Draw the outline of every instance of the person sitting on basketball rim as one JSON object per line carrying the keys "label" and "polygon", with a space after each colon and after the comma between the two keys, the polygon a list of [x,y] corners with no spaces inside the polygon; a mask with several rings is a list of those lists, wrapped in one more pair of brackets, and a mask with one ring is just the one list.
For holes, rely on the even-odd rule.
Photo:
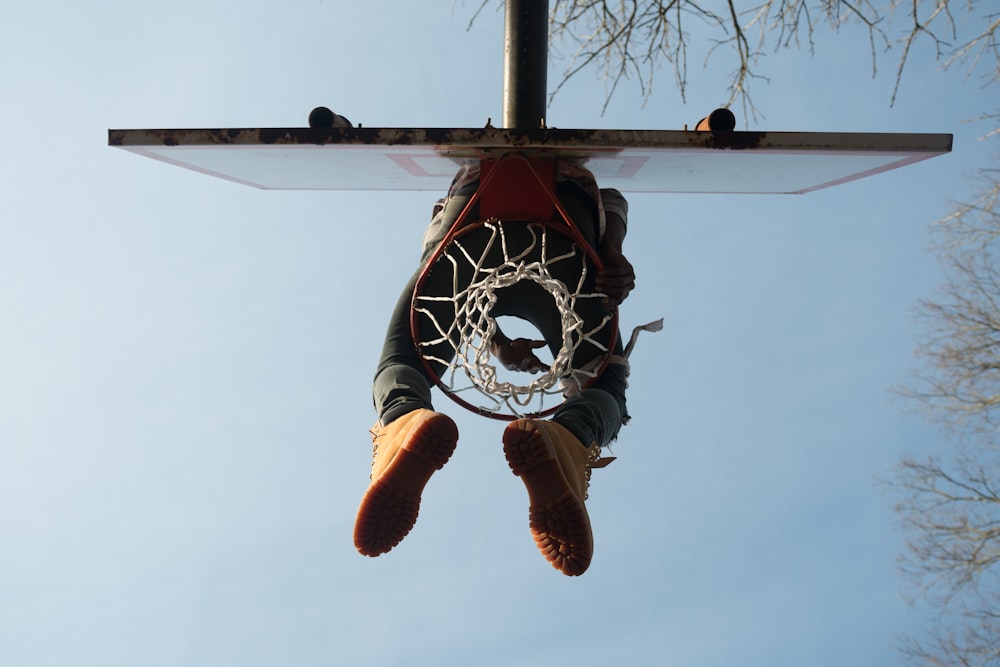
{"label": "person sitting on basketball rim", "polygon": [[[428,373],[411,331],[411,311],[414,289],[424,269],[480,185],[480,164],[465,166],[455,178],[446,198],[438,202],[424,238],[420,266],[403,290],[391,317],[373,385],[373,401],[379,419],[373,429],[373,455],[371,481],[358,510],[354,532],[355,547],[366,556],[377,556],[392,550],[409,532],[417,520],[421,492],[434,471],[441,469],[455,449],[459,432],[452,418],[433,410],[430,388],[435,381]],[[552,566],[567,575],[580,575],[591,565],[593,538],[585,503],[591,469],[609,461],[599,458],[600,450],[614,440],[628,417],[625,395],[628,371],[619,334],[613,330],[609,334],[615,341],[603,372],[588,386],[578,390],[556,409],[550,420],[519,418],[507,425],[502,437],[505,455],[513,473],[521,478],[529,493],[529,524],[537,546]],[[599,311],[614,310],[635,286],[634,269],[621,251],[627,228],[627,202],[618,190],[598,188],[593,175],[577,162],[558,162],[554,193],[587,243],[599,257],[603,268],[590,278],[594,290],[604,295],[603,302],[595,302]],[[551,349],[561,341],[560,320],[551,316],[552,300],[531,292],[539,286],[530,284],[524,291],[510,290],[509,298],[501,298],[490,315],[515,315],[536,324],[546,340],[511,339],[498,330],[490,342],[490,352],[506,369],[533,372],[546,368],[533,351],[547,343]],[[580,277],[567,275],[559,278],[570,283]],[[591,319],[607,313],[584,314]]]}

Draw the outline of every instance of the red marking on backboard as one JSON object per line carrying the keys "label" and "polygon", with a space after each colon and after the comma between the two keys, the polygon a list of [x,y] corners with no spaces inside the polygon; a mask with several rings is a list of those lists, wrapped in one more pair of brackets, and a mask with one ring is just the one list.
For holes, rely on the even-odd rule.
{"label": "red marking on backboard", "polygon": [[[617,172],[613,177],[628,180],[633,179],[644,165],[648,162],[649,156],[628,156],[621,159],[621,164]],[[591,159],[611,158],[614,156],[606,156],[598,155]]]}
{"label": "red marking on backboard", "polygon": [[411,176],[422,178],[449,176],[454,176],[454,171],[446,174],[438,173],[432,173],[427,170],[417,162],[417,158],[434,159],[440,159],[440,155],[432,152],[428,152],[423,154],[389,154],[388,157]]}
{"label": "red marking on backboard", "polygon": [[[396,154],[388,154],[387,157],[394,162],[409,175],[420,178],[452,176],[452,173],[431,173],[417,161],[421,159],[432,160],[440,159],[440,155],[433,152],[426,153]],[[628,156],[622,157],[612,154],[599,154],[589,158],[589,161],[606,160],[614,160],[620,163],[615,171],[607,174],[608,176],[619,179],[629,180],[634,179],[641,169],[649,160],[649,156]]]}

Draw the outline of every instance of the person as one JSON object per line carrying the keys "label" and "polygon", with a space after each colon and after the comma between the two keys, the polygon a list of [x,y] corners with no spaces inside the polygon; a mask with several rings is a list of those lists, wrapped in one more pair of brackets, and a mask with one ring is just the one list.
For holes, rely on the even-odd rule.
{"label": "person", "polygon": [[[416,522],[421,495],[431,476],[448,461],[458,442],[458,427],[450,417],[433,409],[430,387],[433,383],[416,348],[410,324],[411,302],[415,286],[424,268],[479,186],[479,163],[468,164],[459,171],[445,199],[437,201],[425,238],[419,267],[404,289],[391,317],[373,385],[373,400],[378,419],[371,431],[373,443],[371,480],[359,507],[354,530],[355,546],[363,555],[375,557],[390,551],[408,534]],[[593,384],[574,393],[547,419],[517,419],[509,423],[501,436],[505,455],[512,472],[522,479],[529,495],[529,525],[538,549],[554,567],[569,576],[581,575],[590,565],[593,552],[593,534],[585,504],[591,469],[610,462],[599,454],[616,436],[628,418],[625,395],[628,371],[619,335],[606,369]],[[596,305],[604,312],[622,303],[635,286],[634,269],[621,250],[627,229],[627,202],[618,190],[599,190],[592,174],[580,164],[566,161],[557,166],[555,193],[588,244],[596,250],[604,268],[591,278],[594,289],[606,297]],[[510,289],[491,311],[491,316],[514,315],[536,324],[545,341],[510,338],[499,329],[489,343],[492,355],[507,369],[533,373],[546,367],[535,353],[547,343],[554,355],[561,339],[561,321],[552,318],[553,304],[535,284]],[[589,361],[574,357],[574,367]]]}

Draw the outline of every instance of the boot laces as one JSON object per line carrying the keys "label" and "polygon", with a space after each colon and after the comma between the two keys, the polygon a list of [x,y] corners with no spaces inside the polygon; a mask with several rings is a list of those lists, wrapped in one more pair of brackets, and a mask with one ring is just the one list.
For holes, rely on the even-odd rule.
{"label": "boot laces", "polygon": [[585,468],[585,483],[584,500],[589,499],[589,490],[593,468],[605,468],[617,458],[613,456],[605,457],[600,457],[601,449],[599,445],[593,444],[588,450],[588,457]]}
{"label": "boot laces", "polygon": [[378,456],[379,446],[379,439],[383,434],[381,424],[378,421],[369,431],[372,437],[372,452],[371,469],[369,478],[373,480],[375,464]]}

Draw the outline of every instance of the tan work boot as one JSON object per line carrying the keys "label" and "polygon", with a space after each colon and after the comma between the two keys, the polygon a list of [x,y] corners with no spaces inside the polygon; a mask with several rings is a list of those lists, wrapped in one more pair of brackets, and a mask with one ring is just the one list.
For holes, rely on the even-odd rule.
{"label": "tan work boot", "polygon": [[523,480],[529,495],[529,523],[536,544],[543,555],[554,567],[570,577],[580,575],[589,567],[593,552],[593,536],[585,503],[591,468],[606,465],[610,460],[597,461],[600,449],[595,443],[586,448],[567,428],[553,422],[530,419],[519,419],[509,424],[503,434],[504,452],[512,472]]}
{"label": "tan work boot", "polygon": [[373,444],[372,481],[359,507],[354,530],[354,544],[362,554],[373,557],[389,551],[409,533],[417,519],[422,490],[433,473],[442,468],[454,451],[458,437],[457,425],[447,416],[427,409],[419,409],[401,416],[383,428],[378,422],[372,430]]}

